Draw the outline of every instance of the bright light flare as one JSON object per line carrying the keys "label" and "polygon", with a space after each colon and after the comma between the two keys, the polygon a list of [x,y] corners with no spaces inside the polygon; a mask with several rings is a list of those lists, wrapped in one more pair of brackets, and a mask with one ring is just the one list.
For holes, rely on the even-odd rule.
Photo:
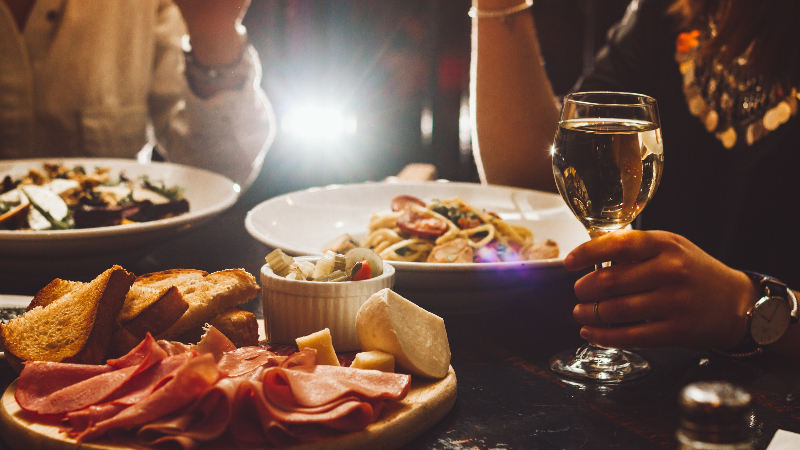
{"label": "bright light flare", "polygon": [[345,135],[355,134],[357,127],[357,118],[352,115],[345,115],[339,110],[333,107],[313,105],[306,105],[290,111],[283,117],[281,124],[282,130],[287,133],[306,140],[319,141],[333,141]]}

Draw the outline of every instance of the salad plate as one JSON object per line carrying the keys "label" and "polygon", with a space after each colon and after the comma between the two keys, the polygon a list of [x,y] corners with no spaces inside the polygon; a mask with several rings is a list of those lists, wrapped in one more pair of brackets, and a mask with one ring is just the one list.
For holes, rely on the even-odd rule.
{"label": "salad plate", "polygon": [[522,225],[531,230],[537,242],[550,239],[558,243],[559,253],[555,258],[525,261],[486,263],[439,263],[388,261],[396,270],[395,290],[424,308],[442,314],[469,313],[496,308],[511,299],[535,296],[552,284],[571,282],[575,277],[563,268],[563,258],[574,248],[589,239],[588,235],[558,194],[530,190],[469,183],[441,182],[417,183],[367,183],[329,186],[294,192],[270,199],[256,206],[246,215],[245,226],[251,235],[270,249],[279,248],[290,255],[319,255],[331,246],[338,236],[346,233],[359,240],[366,236],[369,219],[373,214],[391,212],[391,200],[398,195],[412,195],[427,202],[458,197],[477,208],[496,213],[507,222]]}
{"label": "salad plate", "polygon": [[0,272],[2,276],[16,279],[45,278],[53,276],[67,277],[70,268],[81,268],[87,273],[93,273],[98,269],[106,269],[112,264],[142,256],[155,244],[174,237],[204,223],[233,205],[238,197],[239,186],[224,176],[197,168],[176,164],[155,162],[143,164],[131,159],[77,158],[49,158],[0,161],[0,179],[9,176],[13,181],[26,175],[30,169],[42,170],[44,164],[59,164],[68,168],[83,166],[88,171],[100,166],[108,168],[112,177],[117,177],[121,173],[131,180],[145,176],[156,183],[178,187],[189,204],[188,213],[147,222],[79,229],[49,230],[0,230]]}

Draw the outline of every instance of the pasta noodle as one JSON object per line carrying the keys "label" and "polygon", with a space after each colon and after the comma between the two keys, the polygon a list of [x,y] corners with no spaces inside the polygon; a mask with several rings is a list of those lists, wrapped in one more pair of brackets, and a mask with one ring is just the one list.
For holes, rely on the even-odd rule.
{"label": "pasta noodle", "polygon": [[[403,201],[399,211],[387,213],[374,213],[369,220],[368,233],[360,246],[373,249],[383,260],[421,262],[496,262],[554,258],[558,256],[558,246],[554,241],[535,242],[532,231],[523,226],[507,223],[496,214],[479,209],[459,198],[437,200],[427,203],[410,196],[399,196]],[[346,238],[339,237],[339,241],[350,245],[356,240],[346,234]],[[333,246],[334,251],[347,252],[346,248]]]}

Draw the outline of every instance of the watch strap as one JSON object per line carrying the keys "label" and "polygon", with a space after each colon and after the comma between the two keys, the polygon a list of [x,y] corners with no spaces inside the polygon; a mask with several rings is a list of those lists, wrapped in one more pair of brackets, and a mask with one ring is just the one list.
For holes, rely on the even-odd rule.
{"label": "watch strap", "polygon": [[185,64],[184,73],[191,90],[198,96],[202,98],[208,98],[221,91],[236,90],[241,90],[250,76],[254,64],[251,52],[251,45],[245,36],[245,40],[242,45],[242,50],[238,57],[231,63],[219,66],[206,66],[199,63],[188,44],[188,39],[184,43],[184,58]]}

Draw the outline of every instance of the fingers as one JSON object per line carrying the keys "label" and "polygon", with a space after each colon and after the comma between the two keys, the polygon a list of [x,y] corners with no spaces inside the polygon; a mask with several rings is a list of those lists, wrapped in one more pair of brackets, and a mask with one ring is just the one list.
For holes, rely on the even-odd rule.
{"label": "fingers", "polygon": [[573,316],[578,323],[595,326],[601,326],[612,324],[636,322],[661,318],[667,315],[664,309],[666,303],[656,301],[652,295],[635,295],[614,298],[600,301],[580,304],[576,305],[573,311]]}
{"label": "fingers", "polygon": [[611,266],[594,271],[586,275],[577,281],[574,286],[574,291],[580,302],[592,302],[618,296],[650,291],[659,285],[659,280],[664,280],[658,265],[645,262],[643,263]]}
{"label": "fingers", "polygon": [[[575,283],[574,290],[577,297],[581,302],[592,302],[613,297],[643,293],[655,290],[662,290],[670,286],[674,287],[685,284],[692,276],[696,276],[696,270],[683,250],[663,242],[653,245],[661,247],[662,251],[657,252],[648,259],[635,261],[628,261],[591,272],[580,279]],[[640,256],[645,253],[639,252]]]}
{"label": "fingers", "polygon": [[662,242],[666,238],[665,233],[654,231],[620,230],[591,240],[577,247],[565,257],[564,265],[567,269],[572,271],[584,269],[608,261],[613,261],[619,263],[648,260],[658,254],[663,248]]}

